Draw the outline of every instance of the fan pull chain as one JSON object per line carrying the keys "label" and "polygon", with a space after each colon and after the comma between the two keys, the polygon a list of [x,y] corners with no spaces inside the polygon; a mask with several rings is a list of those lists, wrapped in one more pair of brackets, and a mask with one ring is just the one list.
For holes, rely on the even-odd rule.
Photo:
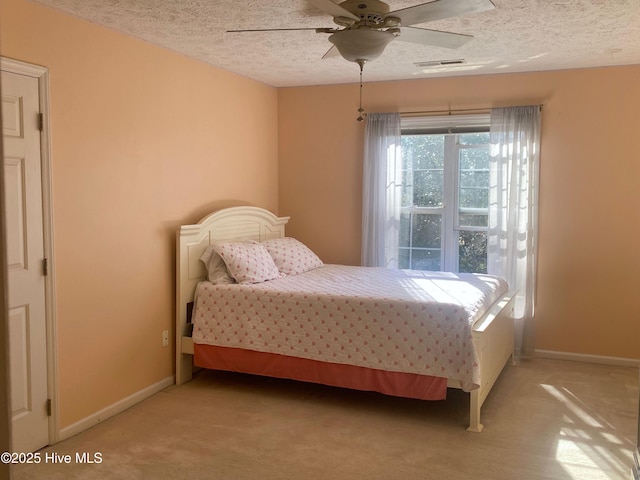
{"label": "fan pull chain", "polygon": [[366,61],[364,60],[358,60],[357,62],[360,67],[360,73],[359,96],[359,107],[358,109],[359,115],[357,118],[357,122],[362,122],[364,119],[363,114],[364,110],[362,107],[362,102],[363,80],[363,68]]}

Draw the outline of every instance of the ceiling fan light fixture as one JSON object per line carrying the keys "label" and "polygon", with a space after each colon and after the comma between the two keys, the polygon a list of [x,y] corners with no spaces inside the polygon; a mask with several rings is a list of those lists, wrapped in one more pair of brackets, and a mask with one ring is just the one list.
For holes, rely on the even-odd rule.
{"label": "ceiling fan light fixture", "polygon": [[378,57],[382,54],[388,43],[395,38],[395,34],[391,32],[382,30],[356,29],[340,30],[329,37],[329,41],[336,46],[342,57],[351,62],[370,61]]}

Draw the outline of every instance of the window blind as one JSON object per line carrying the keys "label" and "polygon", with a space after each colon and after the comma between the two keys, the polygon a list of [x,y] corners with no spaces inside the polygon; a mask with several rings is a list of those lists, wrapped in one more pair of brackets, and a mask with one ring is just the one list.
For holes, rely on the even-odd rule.
{"label": "window blind", "polygon": [[488,132],[490,128],[490,113],[479,114],[433,115],[401,117],[401,131],[403,135],[446,134]]}

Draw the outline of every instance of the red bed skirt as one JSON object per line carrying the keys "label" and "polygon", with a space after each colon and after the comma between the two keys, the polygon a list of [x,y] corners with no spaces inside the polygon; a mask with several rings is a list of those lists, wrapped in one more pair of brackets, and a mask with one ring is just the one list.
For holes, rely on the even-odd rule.
{"label": "red bed skirt", "polygon": [[426,400],[442,400],[446,398],[447,382],[446,378],[419,375],[410,373],[390,372],[362,367],[324,362],[275,354],[232,348],[200,344],[194,344],[194,364],[199,367],[216,370],[222,370],[316,383],[365,391],[373,391],[394,396]]}

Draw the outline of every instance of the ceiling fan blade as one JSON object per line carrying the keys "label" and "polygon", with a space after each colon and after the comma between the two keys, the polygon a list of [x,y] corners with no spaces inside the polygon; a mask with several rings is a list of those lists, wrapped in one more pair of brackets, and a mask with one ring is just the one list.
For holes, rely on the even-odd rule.
{"label": "ceiling fan blade", "polygon": [[325,59],[332,58],[340,56],[340,54],[337,48],[336,48],[334,44],[323,56],[322,58],[323,60]]}
{"label": "ceiling fan blade", "polygon": [[231,30],[227,30],[226,33],[233,33],[256,32],[260,32],[283,31],[291,31],[318,30],[314,27],[312,28],[282,28],[260,29],[247,29]]}
{"label": "ceiling fan blade", "polygon": [[434,0],[434,1],[390,12],[386,17],[393,17],[400,18],[402,26],[407,26],[458,16],[480,12],[496,8],[491,0]]}
{"label": "ceiling fan blade", "polygon": [[309,0],[309,2],[319,9],[333,17],[345,17],[350,18],[356,21],[362,20],[357,16],[330,0]]}
{"label": "ceiling fan blade", "polygon": [[411,27],[402,27],[400,35],[395,40],[439,47],[455,49],[465,44],[473,38],[473,36],[447,32]]}

